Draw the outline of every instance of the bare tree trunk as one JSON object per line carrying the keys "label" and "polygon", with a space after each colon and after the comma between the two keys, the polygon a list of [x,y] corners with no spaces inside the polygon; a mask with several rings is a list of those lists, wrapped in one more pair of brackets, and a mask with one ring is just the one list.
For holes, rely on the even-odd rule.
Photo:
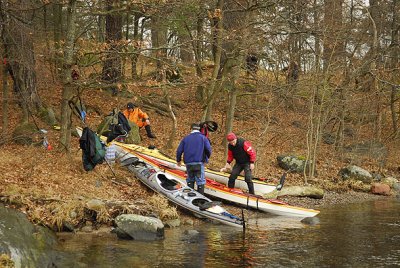
{"label": "bare tree trunk", "polygon": [[[139,21],[143,14],[139,12],[135,12],[134,15],[133,39],[134,45],[133,43],[134,50],[130,57],[131,57],[131,77],[134,79],[138,79],[139,77],[137,70],[137,63],[139,58],[140,52],[140,44],[143,38],[143,27],[141,29],[142,29],[139,33]],[[143,22],[142,21],[142,26],[143,26]]]}
{"label": "bare tree trunk", "polygon": [[[172,121],[172,129],[166,144],[165,147],[167,149],[171,149],[173,148],[173,144],[176,137],[177,127],[177,120],[175,115],[173,111],[172,104],[167,87],[167,86],[164,82],[163,89],[164,97],[165,97],[167,104],[170,117]],[[163,80],[166,82],[166,79]]]}
{"label": "bare tree trunk", "polygon": [[[8,124],[8,109],[9,97],[8,78],[8,74],[7,69],[5,64],[3,62],[2,67],[2,81],[3,79],[2,86],[3,95],[2,106],[2,137],[4,140],[7,136]],[[4,53],[4,57],[1,58],[6,59],[7,57],[6,58],[7,53]]]}
{"label": "bare tree trunk", "polygon": [[212,114],[213,104],[216,94],[219,90],[218,75],[221,65],[222,49],[223,27],[222,20],[223,20],[222,15],[222,9],[224,4],[224,0],[219,0],[217,4],[216,10],[214,11],[213,18],[214,23],[215,43],[214,67],[211,79],[211,82],[206,92],[206,99],[204,100],[203,111],[203,116],[202,120],[204,121],[213,119],[211,117]]}
{"label": "bare tree trunk", "polygon": [[[108,49],[102,72],[102,80],[112,83],[116,83],[120,79],[122,74],[121,65],[121,58],[119,54],[121,47],[120,41],[122,40],[122,16],[119,14],[113,11],[115,5],[117,5],[119,1],[117,0],[107,0],[107,9],[108,13],[106,16],[106,41],[108,45]],[[117,94],[117,89],[113,87],[113,94]]]}
{"label": "bare tree trunk", "polygon": [[179,37],[178,35],[180,45],[179,50],[180,60],[181,58],[182,63],[187,64],[191,64],[193,61],[193,53],[189,46],[191,41],[190,35],[187,33],[183,31],[179,31]]}
{"label": "bare tree trunk", "polygon": [[[3,94],[2,105],[2,138],[5,139],[7,138],[8,122],[8,101],[9,96],[8,79],[8,72],[6,64],[7,63],[8,55],[4,41],[5,27],[0,27],[1,31],[0,33],[1,49],[2,47],[1,61],[0,63],[2,67],[2,90]],[[4,2],[0,1],[0,25],[5,25],[5,20],[6,22],[5,16],[3,3]]]}
{"label": "bare tree trunk", "polygon": [[70,150],[71,128],[71,110],[68,103],[71,99],[73,95],[73,88],[71,84],[72,80],[71,75],[71,68],[73,63],[75,32],[76,8],[76,0],[69,0],[68,5],[67,22],[67,28],[65,44],[64,48],[63,81],[62,101],[61,106],[61,124],[60,143],[63,149],[65,149],[68,153]]}
{"label": "bare tree trunk", "polygon": [[54,73],[57,75],[59,74],[62,67],[61,65],[62,63],[62,57],[61,52],[60,52],[62,47],[61,42],[63,30],[62,32],[62,8],[63,4],[61,3],[54,2],[52,5],[53,11],[53,37],[55,53],[54,69]]}
{"label": "bare tree trunk", "polygon": [[[106,23],[106,20],[104,15],[100,14],[99,16],[98,14],[97,25],[97,41],[101,43],[105,42]],[[99,0],[99,5],[101,10],[105,10],[106,8],[106,0]]]}
{"label": "bare tree trunk", "polygon": [[[396,72],[396,69],[399,63],[400,51],[399,37],[400,27],[398,26],[399,20],[399,0],[393,0],[391,8],[392,15],[391,30],[391,43],[390,47],[391,51],[391,60],[390,64],[391,70],[391,79],[393,82],[397,81],[400,77],[398,70]],[[391,88],[391,96],[390,105],[391,109],[392,123],[393,131],[396,137],[399,135],[398,118],[395,108],[395,104],[398,92],[398,87],[397,89],[394,82]]]}
{"label": "bare tree trunk", "polygon": [[[9,3],[0,2],[1,8],[1,16],[0,21],[4,26],[3,39],[3,43],[8,55],[8,62],[7,67],[13,81],[13,88],[18,98],[18,102],[22,109],[23,113],[22,122],[28,121],[29,114],[38,112],[42,106],[41,101],[37,92],[37,84],[35,68],[35,62],[33,40],[32,34],[33,30],[31,26],[32,12],[33,7],[23,1],[21,2]],[[6,4],[7,6],[8,14],[6,14]]]}
{"label": "bare tree trunk", "polygon": [[[198,15],[196,25],[196,40],[194,40],[193,36],[191,36],[194,55],[195,59],[196,69],[196,75],[202,80],[203,76],[203,72],[201,68],[202,54],[202,41],[204,33],[203,26],[204,28],[204,19],[203,14],[201,11]],[[203,100],[206,94],[205,93],[205,88],[203,84],[199,84],[197,87],[196,94],[196,98]],[[190,30],[188,26],[187,25],[187,29],[190,34]]]}
{"label": "bare tree trunk", "polygon": [[379,141],[381,139],[382,125],[382,118],[381,97],[381,93],[376,77],[374,76],[378,75],[375,73],[378,68],[378,59],[379,39],[378,41],[379,35],[378,28],[376,22],[375,17],[377,17],[379,12],[378,2],[370,0],[370,10],[368,14],[371,22],[371,30],[373,34],[373,38],[371,44],[371,52],[370,54],[371,58],[370,71],[375,74],[372,79],[371,87],[375,93],[376,97],[375,101],[376,105],[375,110],[375,130],[374,128],[375,135],[375,139]]}
{"label": "bare tree trunk", "polygon": [[324,63],[323,68],[325,72],[329,70],[327,68],[335,70],[340,67],[343,60],[344,52],[344,46],[342,32],[343,13],[342,8],[344,0],[324,0],[324,27],[323,54],[323,59]]}
{"label": "bare tree trunk", "polygon": [[46,45],[47,53],[49,53],[50,49],[50,44],[48,36],[48,7],[47,5],[43,5],[43,25]]}
{"label": "bare tree trunk", "polygon": [[197,38],[196,43],[196,50],[195,54],[197,54],[199,62],[203,60],[202,50],[203,52],[203,41],[202,41],[204,34],[204,18],[202,14],[200,14],[202,13],[198,14],[198,17],[196,25]]}
{"label": "bare tree trunk", "polygon": [[321,37],[319,33],[320,23],[320,14],[318,11],[318,0],[314,0],[313,5],[314,12],[313,13],[314,23],[313,28],[314,32],[313,35],[315,39],[315,46],[314,44],[315,52],[315,70],[316,72],[320,72],[321,68],[320,64],[321,58],[321,44],[320,39]]}
{"label": "bare tree trunk", "polygon": [[156,60],[157,66],[157,81],[162,81],[163,77],[163,73],[165,70],[165,62],[167,54],[167,28],[160,16],[162,14],[154,14],[151,18],[152,47],[155,49],[153,56]]}

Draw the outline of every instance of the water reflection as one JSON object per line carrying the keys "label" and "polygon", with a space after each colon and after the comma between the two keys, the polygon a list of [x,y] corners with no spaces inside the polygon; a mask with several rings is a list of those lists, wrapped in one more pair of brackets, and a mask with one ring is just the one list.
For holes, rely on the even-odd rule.
{"label": "water reflection", "polygon": [[[303,224],[297,219],[281,217],[270,217],[262,213],[253,213],[250,218],[250,227],[245,233],[240,229],[226,226],[205,223],[200,226],[192,227],[187,226],[166,230],[164,241],[147,242],[117,240],[113,234],[91,235],[64,235],[60,236],[64,241],[60,246],[59,250],[69,256],[60,255],[58,267],[376,267],[400,266],[400,236],[399,232],[400,220],[400,203],[395,200],[381,200],[371,202],[344,206],[336,206],[321,210],[319,217],[321,223],[316,226],[308,226]],[[198,232],[186,232],[195,228]]]}
{"label": "water reflection", "polygon": [[307,226],[301,222],[301,218],[281,216],[271,216],[267,214],[263,213],[259,213],[252,215],[252,217],[247,219],[248,223],[247,227],[253,230],[266,230],[287,229],[303,228]]}

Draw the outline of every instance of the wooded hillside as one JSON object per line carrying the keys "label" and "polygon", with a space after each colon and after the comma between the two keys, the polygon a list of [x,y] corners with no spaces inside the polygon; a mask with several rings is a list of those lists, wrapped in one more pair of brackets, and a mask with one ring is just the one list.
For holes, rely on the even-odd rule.
{"label": "wooded hillside", "polygon": [[[0,15],[2,71],[1,145],[12,144],[30,125],[30,134],[38,133],[40,129],[47,129],[49,139],[57,153],[66,156],[76,151],[76,141],[71,136],[71,129],[82,124],[71,112],[70,101],[81,100],[88,110],[87,124],[95,130],[103,117],[115,108],[124,109],[127,101],[133,101],[149,113],[157,140],[151,141],[144,137],[143,145],[154,144],[172,155],[181,137],[188,133],[190,122],[213,120],[220,125],[219,131],[211,134],[214,152],[210,166],[221,167],[225,160],[226,134],[232,131],[252,141],[258,155],[256,174],[277,177],[276,155],[290,154],[302,157],[311,163],[306,172],[296,177],[300,181],[334,179],[340,167],[352,163],[389,175],[398,173],[399,131],[399,98],[400,81],[399,60],[400,2],[395,0],[377,1],[338,0],[326,1],[215,0],[145,1],[94,0],[81,1],[73,0],[64,1],[48,0],[10,1],[0,0]],[[59,131],[53,130],[53,125],[62,126]]]}

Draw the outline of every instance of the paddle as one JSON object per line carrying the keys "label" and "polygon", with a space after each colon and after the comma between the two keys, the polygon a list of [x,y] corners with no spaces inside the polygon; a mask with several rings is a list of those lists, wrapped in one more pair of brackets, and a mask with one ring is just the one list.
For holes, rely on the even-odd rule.
{"label": "paddle", "polygon": [[279,184],[276,186],[276,190],[279,191],[283,188],[287,173],[286,172],[281,176]]}

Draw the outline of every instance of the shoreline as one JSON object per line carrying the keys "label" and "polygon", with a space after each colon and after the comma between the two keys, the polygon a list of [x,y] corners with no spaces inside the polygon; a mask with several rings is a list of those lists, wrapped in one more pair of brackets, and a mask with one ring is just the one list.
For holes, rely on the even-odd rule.
{"label": "shoreline", "polygon": [[[289,204],[289,205],[319,210],[323,208],[344,204],[348,204],[372,201],[375,200],[387,200],[393,198],[399,198],[399,193],[393,191],[390,196],[378,195],[366,192],[358,192],[351,190],[346,192],[341,192],[325,191],[323,198],[319,199],[309,198],[311,197],[287,196],[281,196],[279,199]],[[111,223],[107,224],[95,221],[88,225],[84,225],[76,228],[72,233],[90,233],[95,234],[99,232],[102,233],[107,230],[107,233],[113,227]],[[182,209],[179,209],[178,218],[177,218],[180,222],[179,226],[197,226],[205,223],[200,219]],[[224,203],[224,207],[231,211],[236,215],[240,215],[244,208],[230,203]],[[46,226],[49,229],[55,232],[56,234],[66,232],[64,231],[58,231],[53,228]],[[26,214],[23,208],[14,206],[15,209]],[[2,204],[9,207],[13,207],[10,203],[1,201]],[[31,217],[30,220],[31,223],[35,224]],[[80,219],[79,222],[83,222],[84,219]],[[170,208],[175,207],[170,204]],[[253,212],[250,208],[249,213]],[[147,209],[152,210],[148,206]],[[166,226],[169,225],[165,221]],[[265,213],[257,211],[259,213]],[[267,212],[265,215],[269,215]],[[84,228],[89,227],[91,228]]]}
{"label": "shoreline", "polygon": [[365,201],[370,201],[382,199],[386,199],[395,198],[396,194],[393,194],[389,196],[379,195],[369,193],[365,192],[357,192],[352,190],[347,192],[341,192],[325,191],[324,195],[322,199],[315,199],[307,197],[301,197],[289,196],[281,197],[280,199],[286,202],[291,205],[317,209],[327,207],[343,204],[359,203]]}

